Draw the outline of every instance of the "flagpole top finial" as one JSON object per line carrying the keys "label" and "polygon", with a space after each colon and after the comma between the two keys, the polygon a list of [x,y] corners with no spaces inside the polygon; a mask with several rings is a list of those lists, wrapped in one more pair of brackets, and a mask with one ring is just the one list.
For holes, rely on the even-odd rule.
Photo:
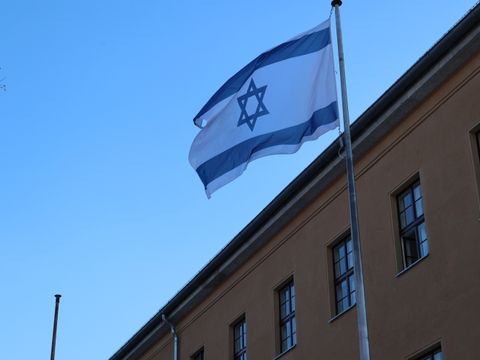
{"label": "flagpole top finial", "polygon": [[333,0],[331,3],[332,7],[335,7],[336,5],[340,6],[342,5],[342,1],[340,0]]}

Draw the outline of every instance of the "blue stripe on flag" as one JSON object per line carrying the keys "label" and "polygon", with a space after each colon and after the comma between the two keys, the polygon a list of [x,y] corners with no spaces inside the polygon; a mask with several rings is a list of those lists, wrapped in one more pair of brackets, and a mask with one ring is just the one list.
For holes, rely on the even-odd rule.
{"label": "blue stripe on flag", "polygon": [[300,38],[282,44],[260,55],[243,68],[228,80],[210,99],[195,117],[193,122],[221,101],[229,97],[239,91],[242,86],[248,79],[252,75],[254,71],[262,67],[290,58],[304,55],[319,51],[331,43],[330,32],[330,28],[326,28],[314,33],[308,34]]}
{"label": "blue stripe on flag", "polygon": [[300,144],[305,136],[310,136],[320,127],[335,122],[338,118],[338,111],[336,100],[326,107],[315,111],[310,119],[305,122],[295,126],[270,133],[251,138],[229,149],[210,159],[198,167],[196,170],[205,187],[214,180],[237,167],[249,161],[252,156],[257,152],[273,146],[282,145],[293,145]]}

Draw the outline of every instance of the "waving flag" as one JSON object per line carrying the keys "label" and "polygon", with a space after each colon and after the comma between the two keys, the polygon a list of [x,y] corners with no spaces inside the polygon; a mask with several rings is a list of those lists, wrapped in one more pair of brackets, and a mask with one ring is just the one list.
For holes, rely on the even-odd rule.
{"label": "waving flag", "polygon": [[194,123],[201,128],[190,149],[189,160],[203,182],[208,198],[216,190],[239,176],[246,168],[250,161],[267,155],[293,153],[299,149],[303,142],[316,139],[321,135],[338,126],[338,109],[330,28],[330,20],[260,55],[228,80],[211,98],[194,119]]}

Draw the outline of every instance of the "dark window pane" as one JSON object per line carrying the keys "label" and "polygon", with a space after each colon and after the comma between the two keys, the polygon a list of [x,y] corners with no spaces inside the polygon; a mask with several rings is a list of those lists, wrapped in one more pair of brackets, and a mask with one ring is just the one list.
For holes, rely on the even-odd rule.
{"label": "dark window pane", "polygon": [[420,199],[416,201],[415,204],[416,217],[419,217],[423,215],[424,213],[422,199]]}
{"label": "dark window pane", "polygon": [[412,195],[410,189],[408,190],[400,196],[400,211],[402,211],[407,208],[411,206],[413,202],[412,197]]}
{"label": "dark window pane", "polygon": [[427,236],[426,232],[425,223],[420,223],[417,228],[418,230],[419,241],[422,242],[427,240]]}
{"label": "dark window pane", "polygon": [[347,296],[348,294],[348,290],[347,281],[345,280],[344,279],[341,283],[337,284],[336,289],[336,293],[338,301],[339,300]]}
{"label": "dark window pane", "polygon": [[340,266],[340,262],[336,262],[334,265],[335,277],[336,279],[340,277],[342,274],[341,268]]}
{"label": "dark window pane", "polygon": [[412,224],[415,218],[414,211],[413,207],[409,207],[405,209],[405,226]]}
{"label": "dark window pane", "polygon": [[288,289],[288,288],[284,289],[280,292],[280,302],[283,303],[287,302],[289,298]]}
{"label": "dark window pane", "polygon": [[399,212],[400,226],[401,229],[405,228],[407,224],[406,216],[405,211],[401,211],[403,212]]}
{"label": "dark window pane", "polygon": [[243,329],[243,340],[244,338],[243,343],[245,348],[247,344],[247,339],[246,335],[247,331],[247,327],[246,322],[244,322]]}
{"label": "dark window pane", "polygon": [[339,261],[338,265],[339,269],[338,270],[337,277],[341,276],[342,275],[346,272],[347,268],[346,264],[346,260],[347,259],[343,258]]}
{"label": "dark window pane", "polygon": [[351,239],[350,238],[346,241],[347,247],[347,253],[349,253],[353,251],[353,244]]}
{"label": "dark window pane", "polygon": [[348,267],[349,269],[353,268],[354,264],[354,262],[353,253],[349,253],[347,256],[348,263]]}
{"label": "dark window pane", "polygon": [[339,300],[337,303],[337,313],[340,313],[346,310],[349,306],[349,298],[348,296],[344,298]]}
{"label": "dark window pane", "polygon": [[421,187],[419,183],[418,182],[415,186],[414,184],[414,190],[413,188],[414,196],[414,200],[417,200],[421,198],[422,196]]}
{"label": "dark window pane", "polygon": [[405,212],[401,212],[400,215],[400,228],[403,229],[406,227],[407,223],[406,216]]}
{"label": "dark window pane", "polygon": [[443,360],[442,351],[439,349],[436,350],[431,352],[421,357],[419,360]]}
{"label": "dark window pane", "polygon": [[345,247],[343,243],[334,248],[334,260],[337,261],[345,257]]}
{"label": "dark window pane", "polygon": [[420,243],[420,253],[421,257],[428,255],[429,251],[428,241],[425,241]]}
{"label": "dark window pane", "polygon": [[478,132],[477,133],[477,142],[479,155],[480,157],[480,131]]}
{"label": "dark window pane", "polygon": [[282,341],[286,339],[288,335],[287,332],[287,328],[286,324],[282,326],[281,331],[281,339]]}
{"label": "dark window pane", "polygon": [[350,293],[350,306],[352,306],[356,304],[356,294],[355,296],[356,292],[354,291]]}
{"label": "dark window pane", "polygon": [[353,273],[349,278],[349,283],[350,301],[350,306],[354,305],[356,303],[355,292],[355,281]]}
{"label": "dark window pane", "polygon": [[285,303],[280,306],[280,315],[281,319],[285,318],[286,317],[288,313],[287,312],[287,307]]}
{"label": "dark window pane", "polygon": [[415,229],[413,229],[408,233],[407,233],[402,237],[402,241],[404,245],[404,252],[406,257],[414,259],[414,261],[419,258],[417,242]]}
{"label": "dark window pane", "polygon": [[292,342],[291,344],[292,346],[296,344],[296,322],[294,317],[292,320]]}
{"label": "dark window pane", "polygon": [[405,261],[406,263],[406,265],[407,267],[411,265],[416,262],[417,259],[415,258],[407,257]]}
{"label": "dark window pane", "polygon": [[350,277],[349,275],[348,281],[349,279],[349,288],[350,292],[355,291],[355,279],[353,273]]}
{"label": "dark window pane", "polygon": [[285,324],[285,332],[286,338],[292,337],[291,336],[291,325],[289,321]]}
{"label": "dark window pane", "polygon": [[339,248],[340,247],[334,247],[333,250],[334,260],[335,262],[339,260],[340,259]]}
{"label": "dark window pane", "polygon": [[204,351],[202,350],[198,351],[190,358],[193,360],[204,360]]}

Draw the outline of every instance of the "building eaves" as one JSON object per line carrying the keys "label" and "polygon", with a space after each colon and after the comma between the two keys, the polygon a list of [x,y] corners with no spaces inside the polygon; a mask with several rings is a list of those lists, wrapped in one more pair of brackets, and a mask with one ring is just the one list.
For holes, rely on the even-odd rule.
{"label": "building eaves", "polygon": [[[277,196],[238,234],[187,284],[109,359],[112,360],[136,360],[168,331],[161,318],[161,314],[167,314],[173,322],[177,322],[212,292],[215,288],[219,284],[242,264],[277,232],[336,179],[344,173],[344,162],[338,155],[340,148],[338,140],[334,142],[324,151]],[[480,4],[476,6],[450,30],[353,123],[351,129],[354,155],[357,159],[363,155],[448,78],[480,50]]]}

